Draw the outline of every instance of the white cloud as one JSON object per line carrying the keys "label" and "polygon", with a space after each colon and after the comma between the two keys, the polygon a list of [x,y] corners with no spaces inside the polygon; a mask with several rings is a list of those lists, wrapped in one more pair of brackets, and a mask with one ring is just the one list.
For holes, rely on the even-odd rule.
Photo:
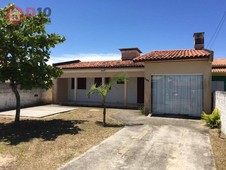
{"label": "white cloud", "polygon": [[48,60],[48,64],[51,64],[60,62],[64,62],[72,60],[89,61],[97,61],[114,60],[118,60],[122,57],[121,56],[120,54],[108,53],[104,54],[100,53],[100,54],[91,53],[87,53],[85,54],[66,54],[59,56],[51,56],[49,62]]}

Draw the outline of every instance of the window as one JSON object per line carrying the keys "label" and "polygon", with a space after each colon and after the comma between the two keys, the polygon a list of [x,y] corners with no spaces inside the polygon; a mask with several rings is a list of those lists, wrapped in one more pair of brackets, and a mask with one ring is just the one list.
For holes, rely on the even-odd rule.
{"label": "window", "polygon": [[110,78],[108,77],[109,78],[105,78],[105,84],[109,83],[110,82]]}
{"label": "window", "polygon": [[102,78],[95,78],[94,81],[94,85],[95,83],[97,88],[98,87],[102,85]]}
{"label": "window", "polygon": [[74,83],[75,79],[73,78],[71,78],[71,89],[74,89],[75,88],[75,84]]}
{"label": "window", "polygon": [[86,89],[86,78],[78,78],[77,81],[77,89]]}

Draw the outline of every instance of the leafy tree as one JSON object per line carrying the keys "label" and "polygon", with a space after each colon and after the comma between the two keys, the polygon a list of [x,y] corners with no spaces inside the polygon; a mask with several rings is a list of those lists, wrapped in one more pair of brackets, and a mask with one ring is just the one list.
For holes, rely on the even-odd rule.
{"label": "leafy tree", "polygon": [[106,125],[106,99],[108,94],[110,90],[112,85],[113,85],[118,82],[116,81],[120,81],[124,82],[127,81],[127,80],[126,76],[122,74],[123,75],[118,75],[112,78],[111,79],[107,84],[103,83],[99,86],[95,85],[97,84],[92,85],[90,89],[87,94],[88,98],[89,97],[94,94],[97,94],[101,96],[102,98],[103,115],[103,124],[104,128]]}
{"label": "leafy tree", "polygon": [[9,5],[1,9],[0,10],[0,82],[10,81],[10,85],[12,90],[15,95],[16,99],[16,106],[15,125],[19,125],[20,115],[20,96],[18,88],[25,89],[30,90],[28,89],[36,88],[49,89],[53,85],[52,78],[57,78],[63,73],[60,69],[53,66],[48,65],[47,62],[50,57],[50,48],[54,48],[56,44],[64,42],[65,38],[56,34],[47,34],[45,25],[50,23],[50,21],[46,15],[42,13],[37,14],[33,16],[25,16],[21,22],[17,24],[13,24],[8,22],[6,15],[8,9],[14,6],[13,4],[9,4]]}

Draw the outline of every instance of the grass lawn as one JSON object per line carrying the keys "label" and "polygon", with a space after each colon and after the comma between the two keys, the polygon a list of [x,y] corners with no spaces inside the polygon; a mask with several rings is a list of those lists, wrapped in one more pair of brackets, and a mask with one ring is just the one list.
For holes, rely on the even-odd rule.
{"label": "grass lawn", "polygon": [[217,170],[226,170],[226,136],[223,135],[219,136],[218,129],[210,129],[209,133],[210,135],[210,139],[213,151],[215,161]]}
{"label": "grass lawn", "polygon": [[115,133],[123,127],[119,122],[110,118],[109,115],[117,112],[117,110],[111,109],[107,109],[107,122],[108,126],[104,129],[101,125],[102,117],[102,109],[96,108],[80,108],[73,111],[55,115],[40,119],[22,119],[20,129],[14,129],[12,122],[15,117],[0,117],[0,169],[23,169],[44,170],[55,169],[67,162],[83,153],[93,146],[98,144],[105,139]]}

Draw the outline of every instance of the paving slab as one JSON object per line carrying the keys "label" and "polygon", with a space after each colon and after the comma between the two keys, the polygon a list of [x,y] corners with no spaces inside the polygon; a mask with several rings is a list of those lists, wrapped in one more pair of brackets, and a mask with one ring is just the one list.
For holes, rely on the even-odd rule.
{"label": "paving slab", "polygon": [[[165,118],[152,118],[133,114],[131,109],[130,111],[123,111],[117,114],[126,124],[126,116],[129,121],[127,126],[115,134],[98,145],[92,148],[85,153],[59,168],[61,170],[101,170],[105,169],[110,170],[189,170],[214,170],[215,166],[208,134],[204,126],[202,126],[199,120],[174,119],[174,118],[169,119]],[[128,115],[129,113],[132,118],[132,120]]]}
{"label": "paving slab", "polygon": [[[26,108],[22,108],[21,111],[21,116],[24,117],[29,117],[40,118],[48,116],[55,114],[61,113],[77,109],[77,107],[70,106],[52,105],[46,105],[42,106],[39,106]],[[0,112],[0,116],[14,116],[15,114],[15,110],[9,110],[11,111],[6,111]]]}

